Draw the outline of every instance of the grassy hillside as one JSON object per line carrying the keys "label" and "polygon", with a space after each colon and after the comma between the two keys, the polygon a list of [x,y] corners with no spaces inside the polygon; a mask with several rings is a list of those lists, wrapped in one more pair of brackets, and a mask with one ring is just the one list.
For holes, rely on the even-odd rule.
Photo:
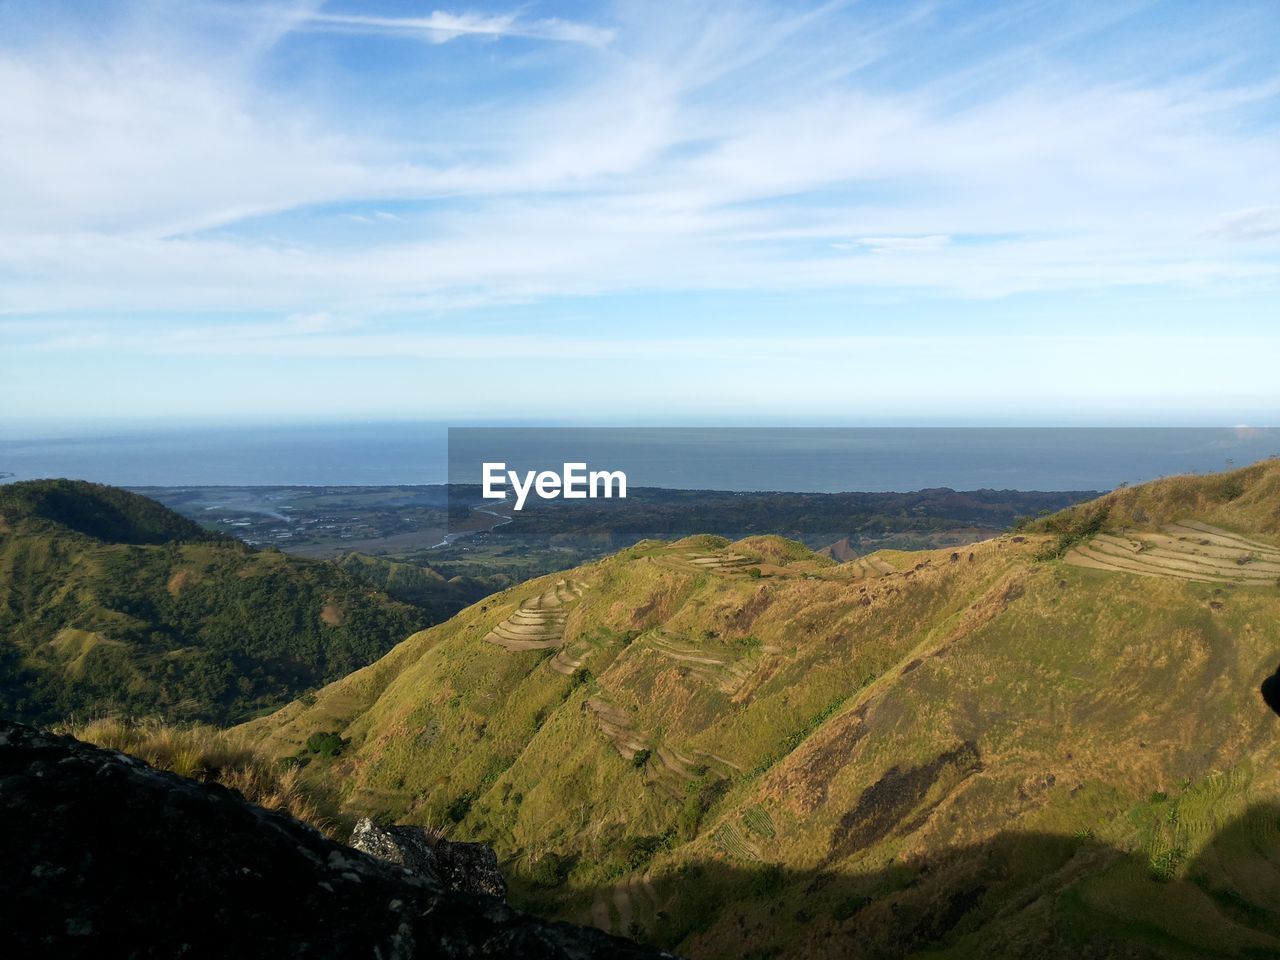
{"label": "grassy hillside", "polygon": [[273,551],[257,552],[234,540],[208,532],[150,500],[118,489],[73,481],[34,481],[0,486],[0,714],[37,723],[114,712],[227,722],[279,703],[374,660],[393,643],[429,620],[422,610],[396,601],[332,565],[298,560]]}
{"label": "grassy hillside", "polygon": [[1108,513],[1112,526],[1140,526],[1154,527],[1192,517],[1234,531],[1275,536],[1280,533],[1280,461],[1270,459],[1239,470],[1207,476],[1176,476],[1133,487],[1122,488],[1088,503],[1070,508],[1036,523],[1037,528],[1054,533],[1065,522],[1100,512]]}
{"label": "grassy hillside", "polygon": [[[492,596],[446,623],[412,636],[380,661],[244,729],[273,754],[308,758],[304,776],[340,784],[347,809],[448,826],[458,836],[492,841],[506,862],[518,899],[544,912],[648,938],[694,957],[1280,957],[1280,729],[1256,689],[1280,658],[1280,587],[1265,573],[1280,542],[1280,462],[1224,475],[1162,481],[1048,518],[1031,529],[955,550],[882,553],[842,566],[780,539],[648,541],[611,558]],[[1143,544],[1136,569],[1081,554],[1102,540]],[[328,758],[303,746],[317,732],[333,736]]]}
{"label": "grassy hillside", "polygon": [[432,567],[354,552],[349,552],[333,559],[330,563],[360,581],[373,586],[394,599],[409,604],[422,611],[432,623],[445,620],[466,606],[509,584],[492,582],[494,578],[456,576],[447,578]]}

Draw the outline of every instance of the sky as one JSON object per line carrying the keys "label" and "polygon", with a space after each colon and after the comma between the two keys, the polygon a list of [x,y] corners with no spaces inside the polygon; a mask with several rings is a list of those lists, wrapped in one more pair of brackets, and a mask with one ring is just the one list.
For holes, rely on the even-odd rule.
{"label": "sky", "polygon": [[1280,416],[1280,5],[1270,2],[622,2],[616,3],[220,2],[0,1],[0,432],[68,429],[68,425],[357,420],[620,422],[1279,424]]}

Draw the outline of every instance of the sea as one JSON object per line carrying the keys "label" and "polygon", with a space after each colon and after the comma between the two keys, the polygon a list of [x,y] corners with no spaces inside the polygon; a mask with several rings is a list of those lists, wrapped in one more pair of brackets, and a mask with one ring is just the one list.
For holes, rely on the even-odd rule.
{"label": "sea", "polygon": [[83,436],[0,438],[0,477],[8,481],[62,476],[128,487],[177,486],[374,486],[480,482],[481,462],[502,462],[512,469],[555,469],[565,462],[584,462],[590,469],[625,470],[630,486],[739,491],[838,492],[908,491],[931,488],[1103,491],[1168,475],[1222,471],[1280,455],[1280,430],[1274,428],[794,427],[453,427],[448,424],[404,422],[105,431]]}

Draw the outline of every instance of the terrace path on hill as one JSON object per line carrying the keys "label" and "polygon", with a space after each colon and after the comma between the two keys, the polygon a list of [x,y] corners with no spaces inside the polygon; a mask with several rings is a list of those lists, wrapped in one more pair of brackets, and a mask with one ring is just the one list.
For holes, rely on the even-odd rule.
{"label": "terrace path on hill", "polygon": [[512,652],[558,648],[563,644],[565,626],[569,607],[582,596],[585,589],[582,584],[562,579],[538,596],[523,601],[514,613],[491,630],[483,639]]}
{"label": "terrace path on hill", "polygon": [[1125,530],[1115,534],[1099,534],[1071,549],[1066,556],[1066,562],[1076,566],[1146,576],[1170,578],[1201,582],[1271,585],[1280,581],[1280,548],[1196,521],[1167,524],[1161,531]]}

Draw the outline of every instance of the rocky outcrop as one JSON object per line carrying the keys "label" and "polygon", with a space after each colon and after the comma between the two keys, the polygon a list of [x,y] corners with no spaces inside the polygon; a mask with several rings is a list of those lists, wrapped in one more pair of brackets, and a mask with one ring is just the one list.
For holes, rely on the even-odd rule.
{"label": "rocky outcrop", "polygon": [[402,825],[382,827],[365,817],[357,823],[349,842],[352,848],[401,867],[448,890],[481,894],[506,899],[506,883],[499,870],[496,855],[492,849],[482,844],[448,841],[429,828]]}
{"label": "rocky outcrop", "polygon": [[[448,858],[426,845],[435,858],[435,877],[408,862],[398,865],[339,844],[288,816],[252,806],[231,791],[157,771],[139,760],[0,720],[0,952],[8,956],[108,957],[196,957],[443,958],[650,958],[668,955],[595,930],[539,920],[514,910],[495,897],[467,891],[493,884],[488,857],[472,858],[471,845],[450,844]],[[397,834],[390,835],[397,851],[409,848]]]}
{"label": "rocky outcrop", "polygon": [[1265,703],[1276,713],[1280,715],[1280,666],[1276,671],[1262,682],[1261,693]]}

